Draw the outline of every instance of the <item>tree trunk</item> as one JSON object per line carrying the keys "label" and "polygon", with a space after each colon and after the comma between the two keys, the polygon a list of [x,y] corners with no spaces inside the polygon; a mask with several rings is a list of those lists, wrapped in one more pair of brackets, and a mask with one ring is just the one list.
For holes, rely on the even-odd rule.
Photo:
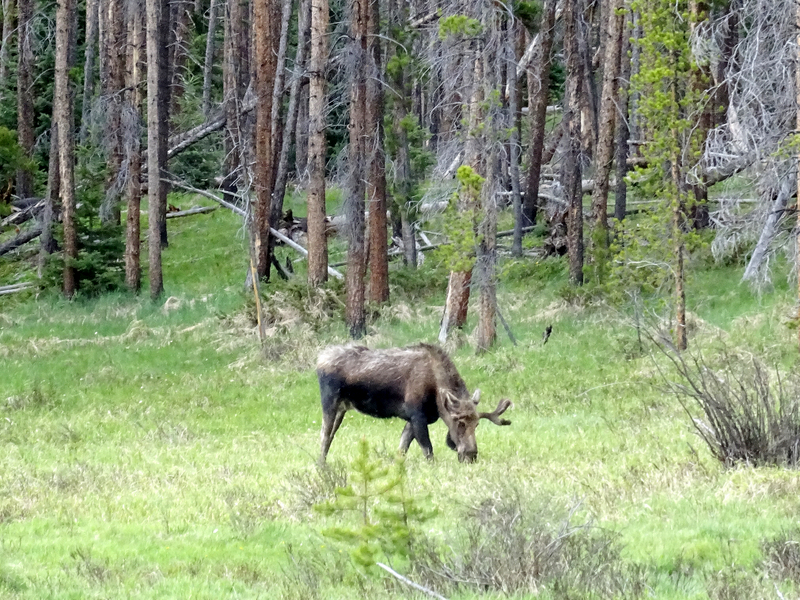
{"label": "tree trunk", "polygon": [[254,87],[256,95],[255,182],[256,203],[255,212],[255,242],[256,268],[258,276],[263,279],[269,277],[269,215],[274,184],[274,139],[272,133],[273,120],[272,115],[277,63],[276,58],[280,15],[279,6],[276,0],[257,0],[254,4]]}
{"label": "tree trunk", "polygon": [[185,0],[170,0],[171,7],[170,26],[170,50],[169,73],[170,88],[169,92],[170,98],[169,118],[173,119],[181,113],[181,100],[185,92],[184,76],[189,55],[190,35],[189,26],[191,17],[190,12],[193,7]]}
{"label": "tree trunk", "polygon": [[[227,191],[234,191],[238,180],[243,178],[244,141],[243,136],[244,125],[241,113],[241,102],[245,92],[249,78],[249,57],[247,51],[244,16],[241,0],[228,0],[224,32],[223,91],[226,116],[225,157],[225,179],[222,187]],[[228,195],[227,200],[233,202],[233,198]]]}
{"label": "tree trunk", "polygon": [[122,172],[123,156],[123,138],[124,132],[122,125],[123,91],[125,87],[125,54],[126,44],[122,0],[108,0],[103,3],[101,18],[106,21],[106,44],[102,51],[105,55],[106,68],[105,72],[106,80],[101,81],[102,91],[105,100],[107,117],[105,132],[108,162],[108,172],[106,182],[106,194],[100,209],[100,217],[103,224],[118,224],[120,220],[120,202],[126,183]]}
{"label": "tree trunk", "polygon": [[295,175],[298,181],[304,182],[308,179],[309,155],[309,134],[310,130],[309,111],[309,81],[308,76],[304,75],[301,78],[298,103],[298,109],[295,138]]}
{"label": "tree trunk", "polygon": [[298,43],[296,52],[294,68],[296,75],[292,82],[286,118],[281,139],[281,149],[277,169],[275,188],[273,194],[273,209],[271,213],[271,222],[276,223],[281,219],[283,203],[288,177],[289,155],[296,128],[299,109],[299,100],[303,79],[302,72],[305,68],[308,48],[308,38],[310,31],[310,0],[300,0],[298,20]]}
{"label": "tree trunk", "polygon": [[[169,45],[172,40],[170,0],[161,0],[161,11],[158,24],[159,28],[158,37],[161,48],[158,54],[158,82],[159,88],[158,99],[161,104],[158,111],[159,122],[158,127],[160,141],[158,147],[158,161],[159,169],[163,172],[167,171],[168,155],[168,144],[170,124],[171,89],[171,75],[170,68],[172,64],[170,60]],[[169,246],[166,219],[168,186],[160,181],[158,205],[159,216],[158,221],[160,245],[163,250]],[[148,58],[148,74],[149,72],[149,56]]]}
{"label": "tree trunk", "polygon": [[578,38],[579,22],[580,16],[576,8],[580,5],[580,0],[564,0],[565,4],[564,17],[565,25],[564,42],[567,65],[567,75],[565,95],[564,119],[568,141],[568,148],[564,161],[562,186],[569,209],[567,221],[567,238],[570,280],[573,285],[581,285],[583,281],[583,222],[582,199],[581,137],[581,61]]}
{"label": "tree trunk", "polygon": [[495,191],[496,169],[497,160],[495,144],[492,144],[487,161],[486,180],[481,191],[481,200],[483,211],[483,217],[478,230],[480,237],[477,255],[476,270],[478,278],[479,293],[478,306],[478,326],[476,338],[477,352],[485,352],[493,345],[496,339],[496,256],[497,222],[497,204]]}
{"label": "tree trunk", "polygon": [[366,334],[365,289],[366,254],[365,249],[365,188],[364,175],[367,167],[365,141],[367,115],[366,98],[367,39],[369,18],[367,5],[370,0],[350,0],[349,7],[351,47],[350,60],[350,100],[348,169],[345,204],[344,208],[347,221],[348,244],[346,282],[346,322],[352,339],[359,339]]}
{"label": "tree trunk", "polygon": [[[708,203],[708,187],[703,180],[691,186],[694,199],[690,206],[690,215],[694,229],[703,229],[709,226],[710,222]],[[691,73],[691,85],[695,93],[700,97],[704,96],[707,88],[707,81],[712,78],[708,67],[695,64]],[[708,102],[703,105],[699,116],[697,136],[704,144],[713,125],[713,102]],[[704,1],[690,0],[689,4],[690,16],[690,34],[694,34],[699,23],[708,21],[708,6]]]}
{"label": "tree trunk", "polygon": [[70,299],[76,293],[77,285],[74,263],[78,256],[75,211],[74,163],[73,100],[69,77],[70,65],[69,57],[74,32],[72,27],[75,8],[75,0],[60,0],[56,10],[56,49],[55,64],[54,121],[57,128],[60,182],[59,186],[62,209],[64,244],[64,295]]}
{"label": "tree trunk", "polygon": [[38,261],[38,277],[42,277],[49,256],[56,251],[56,244],[53,234],[53,225],[55,218],[55,208],[60,196],[60,168],[58,134],[57,126],[55,121],[51,127],[50,153],[49,157],[48,180],[44,209],[41,217],[42,231],[40,239],[40,251]]}
{"label": "tree trunk", "polygon": [[[32,21],[33,17],[33,0],[18,0],[18,58],[17,81],[17,130],[18,142],[27,158],[31,158],[34,144],[34,129],[35,121],[33,94],[33,72],[34,66]],[[17,172],[17,182],[16,193],[19,198],[28,198],[33,196],[33,173],[26,169],[22,169]]]}
{"label": "tree trunk", "polygon": [[367,139],[366,156],[368,160],[368,177],[367,196],[369,204],[369,265],[370,271],[369,298],[372,303],[383,303],[389,301],[387,209],[383,116],[384,110],[384,98],[380,43],[380,17],[378,0],[363,0],[367,3],[368,29],[367,58],[366,115]]}
{"label": "tree trunk", "polygon": [[[484,113],[482,105],[485,99],[483,93],[483,63],[481,59],[481,47],[475,50],[474,67],[471,74],[472,78],[472,88],[469,107],[467,141],[465,151],[465,162],[471,166],[475,172],[480,170],[479,166],[482,162],[480,139],[482,135],[480,126]],[[451,271],[449,279],[445,308],[440,326],[439,339],[440,343],[445,343],[450,331],[454,328],[462,328],[466,323],[472,277],[472,270],[467,271]],[[477,206],[459,206],[456,210],[477,210]]]}
{"label": "tree trunk", "polygon": [[97,47],[99,20],[98,0],[86,0],[86,23],[85,28],[86,32],[84,62],[84,77],[81,124],[79,138],[81,144],[86,143],[92,106],[94,99],[94,69]]}
{"label": "tree trunk", "polygon": [[535,76],[528,76],[530,139],[528,158],[528,168],[526,192],[523,207],[523,226],[535,225],[538,201],[538,195],[545,135],[546,111],[549,95],[549,91],[551,60],[550,56],[555,34],[556,0],[545,0],[542,24],[540,54]]}
{"label": "tree trunk", "polygon": [[[142,154],[139,134],[130,139],[129,157],[129,174],[126,191],[127,205],[125,262],[125,279],[127,288],[135,293],[141,289],[140,242],[141,233],[140,220]],[[143,7],[142,0],[133,0],[129,6],[128,27],[128,86],[126,93],[128,115],[135,125],[135,132],[141,131],[141,113],[143,98],[139,83],[143,73],[143,57],[146,47],[145,29],[143,25]]]}
{"label": "tree trunk", "polygon": [[3,16],[2,31],[2,38],[0,41],[0,100],[4,99],[10,84],[10,54],[12,41],[11,40],[15,26],[16,3],[15,0],[2,0],[2,12]]}
{"label": "tree trunk", "polygon": [[602,89],[599,122],[599,133],[594,156],[594,187],[591,206],[594,229],[592,233],[592,248],[591,253],[595,275],[599,281],[604,281],[608,260],[608,223],[607,219],[609,184],[609,179],[614,154],[615,124],[618,107],[617,100],[617,92],[624,17],[618,12],[622,5],[622,0],[606,0],[606,33]]}
{"label": "tree trunk", "polygon": [[307,198],[308,206],[308,283],[313,287],[317,287],[327,280],[328,255],[325,228],[325,219],[326,213],[325,192],[326,142],[325,136],[326,122],[325,114],[326,102],[326,82],[325,73],[328,53],[327,34],[329,19],[329,11],[328,0],[312,0],[310,77],[309,94],[309,127],[308,158],[310,173]]}
{"label": "tree trunk", "polygon": [[625,217],[627,206],[627,185],[625,180],[628,170],[629,142],[630,132],[628,127],[629,115],[628,117],[631,68],[631,61],[629,55],[631,44],[630,39],[632,31],[626,17],[622,38],[623,42],[620,54],[620,75],[618,89],[617,101],[621,118],[617,119],[617,134],[615,159],[616,165],[615,214],[615,218],[621,222]]}
{"label": "tree trunk", "polygon": [[203,71],[203,112],[206,119],[210,118],[211,108],[212,74],[214,60],[215,40],[216,28],[217,20],[218,0],[210,0],[207,35]]}
{"label": "tree trunk", "polygon": [[520,150],[519,146],[520,134],[520,126],[518,111],[520,96],[518,92],[516,69],[512,66],[517,63],[517,52],[514,42],[519,40],[522,26],[512,20],[509,25],[510,31],[515,33],[510,37],[515,38],[507,43],[507,52],[510,66],[507,71],[509,104],[508,111],[509,117],[508,122],[511,127],[510,146],[510,167],[512,190],[512,204],[514,220],[514,233],[512,245],[512,255],[518,257],[522,256],[523,219],[519,166]]}
{"label": "tree trunk", "polygon": [[[279,222],[283,213],[284,191],[285,187],[278,188],[278,178],[284,147],[290,143],[290,136],[284,141],[284,122],[282,118],[282,106],[286,87],[285,83],[286,61],[289,31],[291,27],[293,0],[282,0],[279,21],[280,36],[277,48],[277,56],[272,94],[271,119],[270,123],[272,154],[272,181],[268,221],[271,225]],[[274,256],[275,236],[269,235],[267,254],[267,265],[266,280],[270,277],[271,266],[275,261]],[[275,6],[276,13],[279,8]]]}
{"label": "tree trunk", "polygon": [[[797,29],[798,55],[795,62],[796,74],[795,88],[796,100],[796,127],[800,130],[800,2],[796,6],[795,24]],[[797,167],[797,189],[798,207],[800,207],[800,149],[797,155],[798,162]],[[798,277],[798,300],[800,300],[800,260],[797,261]],[[797,256],[800,256],[800,235],[796,238]],[[797,213],[798,226],[800,227],[800,209]],[[798,329],[798,342],[800,345],[800,326]],[[800,320],[800,305],[799,303],[798,314],[798,320]]]}
{"label": "tree trunk", "polygon": [[148,235],[150,296],[154,301],[163,294],[163,285],[161,251],[161,225],[162,213],[160,206],[162,184],[160,178],[161,164],[159,158],[161,154],[161,147],[167,142],[163,136],[161,124],[164,120],[161,81],[161,67],[164,62],[163,55],[165,47],[161,43],[161,33],[162,3],[166,0],[146,0],[146,12],[147,98],[147,119],[148,141],[147,155],[148,165]]}

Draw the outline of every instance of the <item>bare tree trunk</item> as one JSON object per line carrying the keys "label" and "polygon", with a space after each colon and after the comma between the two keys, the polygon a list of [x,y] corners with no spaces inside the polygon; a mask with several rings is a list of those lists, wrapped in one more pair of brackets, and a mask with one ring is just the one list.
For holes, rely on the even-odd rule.
{"label": "bare tree trunk", "polygon": [[299,109],[299,100],[303,79],[302,73],[305,68],[307,55],[310,29],[310,0],[300,0],[298,20],[298,42],[294,64],[295,76],[292,82],[286,118],[281,139],[281,149],[278,163],[275,186],[273,196],[274,202],[271,217],[271,222],[275,223],[279,221],[282,215],[283,200],[287,184],[289,161],[289,154],[296,129]]}
{"label": "bare tree trunk", "polygon": [[[444,312],[440,326],[439,341],[445,343],[450,331],[454,328],[462,328],[466,323],[470,293],[470,284],[472,280],[472,270],[467,271],[451,271],[449,280]],[[472,90],[469,107],[469,128],[465,155],[465,162],[477,170],[482,162],[481,151],[481,146],[478,139],[480,135],[479,128],[483,115],[482,105],[484,101],[483,88],[483,64],[481,58],[481,48],[475,51],[474,66],[472,74]],[[458,210],[477,210],[475,206],[458,207]]]}
{"label": "bare tree trunk", "polygon": [[108,162],[108,173],[106,183],[106,195],[100,208],[100,217],[103,224],[118,224],[120,220],[120,201],[126,184],[125,175],[122,171],[123,159],[123,135],[122,122],[123,92],[125,85],[125,52],[126,44],[122,0],[108,0],[103,4],[101,17],[106,23],[106,45],[101,51],[105,54],[106,68],[106,80],[101,81],[103,95],[105,99],[107,116],[105,134]]}
{"label": "bare tree trunk", "polygon": [[170,88],[169,93],[170,99],[169,118],[174,119],[181,111],[181,100],[184,94],[185,87],[184,82],[184,74],[189,56],[188,48],[190,43],[190,37],[189,26],[191,17],[190,12],[194,6],[186,0],[170,0],[171,9],[170,26],[170,51],[169,74]]}
{"label": "bare tree trunk", "polygon": [[329,11],[328,0],[312,0],[310,80],[309,93],[309,132],[308,155],[310,178],[308,189],[308,242],[309,246],[308,267],[308,284],[314,287],[320,286],[327,278],[328,255],[325,228],[326,207],[325,202],[325,183],[326,149],[325,131],[326,83],[325,73],[328,53],[327,34],[329,19]]}
{"label": "bare tree trunk", "polygon": [[[702,229],[708,227],[710,223],[710,218],[708,204],[708,188],[704,181],[700,182],[691,186],[694,199],[690,206],[690,215],[694,229]],[[691,85],[698,97],[704,95],[707,87],[706,81],[711,79],[711,75],[708,67],[694,64],[691,74]],[[704,1],[690,0],[689,4],[690,18],[690,31],[693,35],[699,23],[708,21],[708,5]],[[703,107],[699,118],[697,135],[704,145],[713,124],[712,110],[714,102],[707,102]]]}
{"label": "bare tree trunk", "polygon": [[[161,105],[158,112],[159,120],[158,128],[160,140],[158,148],[158,163],[161,170],[166,172],[168,160],[168,144],[170,124],[171,88],[171,77],[170,44],[172,40],[171,30],[172,12],[170,8],[170,0],[161,0],[161,10],[158,35],[161,48],[158,58],[158,83],[159,87],[158,98]],[[168,185],[160,181],[158,206],[159,216],[158,222],[160,243],[162,250],[169,246],[166,220]],[[148,59],[148,74],[149,72],[149,57]]]}
{"label": "bare tree trunk", "polygon": [[74,34],[72,25],[75,8],[75,0],[62,0],[57,4],[56,17],[56,46],[55,69],[54,120],[57,129],[61,199],[64,241],[64,295],[70,299],[76,293],[77,285],[74,263],[78,256],[75,211],[73,105],[72,92],[69,77],[70,66],[69,56]]}
{"label": "bare tree trunk", "polygon": [[309,166],[309,134],[310,130],[309,111],[309,81],[307,76],[303,76],[301,80],[299,93],[297,118],[295,138],[295,173],[298,181],[305,181],[308,175],[307,171]]}
{"label": "bare tree trunk", "polygon": [[[27,158],[31,158],[34,144],[34,128],[33,77],[34,59],[32,46],[33,42],[33,31],[31,23],[33,16],[33,0],[18,0],[18,58],[17,81],[17,128],[18,142]],[[33,173],[26,169],[22,169],[17,172],[17,180],[16,193],[21,198],[33,197]]]}
{"label": "bare tree trunk", "polygon": [[[800,2],[796,6],[795,24],[797,28],[798,56],[795,64],[796,72],[796,88],[795,90],[797,107],[796,120],[796,127],[800,130]],[[797,254],[798,284],[798,299],[800,302],[800,235],[798,235],[796,241]],[[800,207],[800,151],[798,151],[797,160],[798,158],[797,173],[797,189],[798,207]],[[797,211],[798,226],[800,227],[800,210]],[[800,304],[798,304],[798,318],[800,321]],[[798,342],[800,345],[800,328],[798,328]]]}
{"label": "bare tree trunk", "polygon": [[60,197],[60,167],[58,137],[58,130],[55,121],[51,127],[51,134],[47,190],[45,198],[45,205],[41,216],[42,230],[40,238],[40,251],[38,259],[38,277],[42,277],[49,256],[56,251],[56,244],[53,234],[53,225],[55,218],[55,207]]}
{"label": "bare tree trunk", "polygon": [[211,108],[212,74],[215,50],[215,39],[217,19],[218,0],[210,0],[208,23],[203,71],[203,112],[206,119],[210,118]]}
{"label": "bare tree trunk", "polygon": [[[272,154],[272,165],[273,169],[268,220],[269,224],[277,224],[281,219],[283,208],[285,183],[279,189],[278,180],[282,154],[285,146],[290,143],[290,136],[284,141],[284,123],[281,117],[283,100],[286,87],[285,83],[286,61],[289,31],[291,23],[293,0],[282,0],[279,22],[280,35],[277,50],[277,56],[272,94],[271,119],[270,123]],[[267,269],[266,278],[269,279],[271,267],[274,259],[274,248],[276,241],[275,236],[269,235],[267,254]],[[275,12],[279,11],[276,5]]]}
{"label": "bare tree trunk", "polygon": [[137,292],[141,289],[140,243],[141,231],[140,220],[142,155],[139,132],[141,128],[141,111],[143,99],[139,83],[143,73],[143,55],[146,48],[146,38],[143,23],[144,12],[142,0],[134,0],[129,4],[128,25],[129,51],[127,55],[129,81],[126,93],[129,117],[135,124],[136,134],[130,140],[129,157],[129,168],[130,172],[126,191],[127,199],[126,243],[125,256],[126,285],[129,290]]}
{"label": "bare tree trunk", "polygon": [[629,155],[629,138],[630,134],[628,123],[629,96],[631,72],[631,62],[629,54],[631,44],[630,39],[632,32],[631,28],[626,17],[622,38],[623,42],[620,54],[620,73],[617,100],[620,117],[617,121],[617,134],[615,159],[616,167],[615,212],[615,218],[621,222],[625,217],[627,206],[627,185],[625,180],[628,170],[627,160]]}
{"label": "bare tree trunk", "polygon": [[580,5],[580,0],[564,0],[565,4],[564,16],[565,26],[564,42],[567,65],[567,76],[565,96],[565,106],[563,119],[566,124],[566,131],[569,145],[564,161],[562,186],[564,190],[565,198],[569,205],[567,224],[568,233],[567,238],[570,280],[573,285],[581,285],[583,281],[583,225],[582,202],[581,136],[580,103],[581,77],[581,59],[578,43],[579,15],[576,8]]}
{"label": "bare tree trunk", "polygon": [[10,62],[11,40],[15,26],[16,4],[15,0],[2,0],[2,11],[3,15],[2,32],[2,38],[0,41],[0,100],[3,100],[10,82]]}
{"label": "bare tree trunk", "polygon": [[514,44],[520,39],[521,24],[511,20],[509,27],[511,32],[515,32],[507,44],[507,52],[510,66],[507,73],[509,104],[508,110],[509,118],[509,123],[512,127],[510,143],[510,166],[512,189],[512,203],[514,219],[514,233],[512,245],[512,255],[518,257],[522,255],[523,218],[520,184],[519,162],[520,156],[520,126],[518,110],[520,97],[517,84],[516,68],[514,66],[517,62],[517,51]]}
{"label": "bare tree trunk", "polygon": [[538,201],[539,183],[543,161],[543,154],[545,134],[546,111],[549,95],[549,91],[551,60],[550,56],[552,49],[555,32],[556,8],[556,0],[546,0],[543,10],[540,53],[536,75],[528,77],[530,138],[528,157],[528,168],[527,181],[523,211],[523,225],[528,226],[535,224]]}
{"label": "bare tree trunk", "polygon": [[79,137],[80,143],[85,143],[88,135],[88,128],[94,94],[94,69],[97,46],[99,20],[98,0],[86,0],[86,22],[85,26],[86,32],[84,59],[84,76],[82,113]]}
{"label": "bare tree trunk", "polygon": [[478,308],[478,326],[476,338],[477,352],[483,352],[489,349],[494,343],[496,339],[496,249],[497,227],[497,204],[495,190],[497,157],[495,145],[492,143],[487,160],[486,180],[481,191],[483,215],[479,228],[480,242],[478,246],[476,269],[478,276],[479,291]]}
{"label": "bare tree trunk", "polygon": [[276,0],[257,0],[254,4],[254,87],[256,95],[255,182],[256,201],[255,214],[255,249],[257,274],[261,278],[269,278],[269,218],[274,182],[274,140],[272,132],[273,95],[275,85],[277,64],[276,57],[280,11]]}
{"label": "bare tree trunk", "polygon": [[[226,6],[224,54],[223,69],[223,88],[226,117],[225,156],[225,179],[222,187],[227,191],[235,190],[237,179],[244,179],[243,164],[244,160],[243,135],[243,127],[241,111],[241,102],[246,89],[249,75],[244,13],[241,0],[228,0]],[[228,196],[228,201],[234,202],[233,198]]]}
{"label": "bare tree trunk", "polygon": [[595,167],[594,172],[594,187],[592,195],[592,218],[594,225],[591,254],[596,277],[602,282],[605,278],[605,272],[608,261],[607,252],[609,242],[607,213],[608,207],[609,179],[614,153],[614,143],[616,130],[617,94],[619,71],[619,63],[622,41],[622,35],[624,16],[618,12],[622,5],[622,0],[608,0],[605,4],[607,15],[605,31],[606,33],[602,90],[599,123],[599,133],[594,156]]}
{"label": "bare tree trunk", "polygon": [[351,38],[350,71],[350,99],[348,173],[346,186],[345,211],[347,222],[348,242],[346,284],[346,321],[351,338],[359,339],[366,334],[365,290],[366,255],[365,248],[365,188],[364,175],[366,168],[365,130],[367,117],[366,96],[366,65],[368,26],[368,0],[350,0],[350,34]]}
{"label": "bare tree trunk", "polygon": [[383,303],[389,300],[387,210],[385,162],[383,117],[384,109],[384,99],[380,44],[380,16],[378,0],[364,0],[367,4],[368,24],[367,60],[366,109],[368,176],[367,196],[369,204],[369,266],[370,270],[369,293],[370,302]]}
{"label": "bare tree trunk", "polygon": [[161,225],[162,213],[160,205],[162,184],[160,179],[161,167],[160,157],[161,147],[166,141],[162,134],[161,123],[164,122],[161,80],[164,46],[160,43],[162,30],[161,24],[163,0],[146,0],[146,15],[147,21],[146,32],[147,76],[148,182],[148,235],[150,296],[154,301],[163,294],[163,283],[161,253]]}

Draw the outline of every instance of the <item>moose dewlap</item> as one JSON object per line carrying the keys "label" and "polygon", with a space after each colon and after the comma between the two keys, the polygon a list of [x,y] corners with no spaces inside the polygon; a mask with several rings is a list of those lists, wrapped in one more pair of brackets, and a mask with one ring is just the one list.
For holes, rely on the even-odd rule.
{"label": "moose dewlap", "polygon": [[458,453],[459,461],[472,463],[478,455],[475,431],[480,419],[486,419],[498,425],[509,425],[510,421],[499,417],[512,405],[509,400],[501,400],[494,412],[488,413],[476,411],[480,395],[479,389],[470,396],[467,387],[449,356],[439,346],[421,344],[404,348],[372,350],[362,346],[331,346],[320,352],[317,367],[322,402],[321,462],[325,461],[332,441],[347,410],[354,409],[362,413],[379,418],[398,417],[408,422],[401,435],[400,450],[405,453],[415,438],[426,456],[432,459],[433,451],[427,426],[441,417],[448,429],[446,444]]}

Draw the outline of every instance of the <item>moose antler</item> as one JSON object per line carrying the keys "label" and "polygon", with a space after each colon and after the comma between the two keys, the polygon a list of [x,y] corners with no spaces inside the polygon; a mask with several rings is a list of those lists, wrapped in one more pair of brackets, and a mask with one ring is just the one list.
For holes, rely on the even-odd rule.
{"label": "moose antler", "polygon": [[501,419],[500,417],[512,404],[510,400],[504,399],[499,402],[499,403],[496,409],[491,413],[483,412],[479,413],[479,418],[483,419],[487,419],[497,425],[503,426],[511,424],[511,421],[506,419]]}

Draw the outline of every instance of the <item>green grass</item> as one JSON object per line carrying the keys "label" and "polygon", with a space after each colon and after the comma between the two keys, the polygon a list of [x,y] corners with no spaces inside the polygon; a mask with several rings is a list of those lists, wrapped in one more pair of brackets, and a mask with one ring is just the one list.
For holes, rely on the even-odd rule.
{"label": "green grass", "polygon": [[[252,296],[243,289],[247,252],[239,220],[224,211],[169,222],[170,246],[164,253],[165,295],[161,301],[125,294],[68,302],[49,294],[0,300],[0,597],[49,598],[279,598],[306,597],[297,573],[318,578],[318,598],[423,597],[389,580],[362,580],[353,572],[334,578],[331,573],[348,568],[337,546],[318,534],[332,522],[311,510],[311,503],[331,495],[315,468],[319,442],[319,393],[313,369],[316,353],[327,344],[346,340],[342,324],[276,317],[263,353],[248,312]],[[580,503],[578,517],[619,533],[623,559],[645,570],[651,598],[706,598],[717,575],[737,567],[756,580],[761,574],[761,544],[794,527],[800,506],[800,478],[782,469],[722,468],[709,454],[676,401],[662,392],[652,357],[638,349],[635,331],[620,314],[599,306],[568,305],[560,297],[566,274],[559,261],[507,264],[499,295],[500,306],[520,344],[513,347],[501,329],[497,349],[478,357],[466,345],[452,354],[470,388],[480,387],[487,407],[505,396],[515,401],[510,428],[482,424],[478,430],[480,461],[463,466],[446,447],[441,422],[431,427],[436,461],[427,463],[415,445],[408,455],[409,489],[439,511],[427,528],[432,539],[449,540],[469,508],[498,498],[519,497],[531,511],[540,506],[561,515]],[[715,267],[693,273],[689,291],[693,345],[716,339],[763,354],[790,367],[796,365],[795,333],[786,324],[793,302],[791,288],[781,285],[759,297],[738,283],[739,269]],[[393,305],[382,309],[370,328],[368,345],[387,346],[435,340],[446,283],[443,270],[433,258],[415,275],[392,266]],[[337,467],[350,463],[363,436],[380,456],[392,457],[403,424],[349,413],[331,448],[330,461]],[[298,297],[298,288],[275,282],[264,287],[269,300]],[[329,566],[327,575],[294,565],[303,556]],[[463,589],[449,594],[452,598],[501,597]],[[554,331],[547,345],[541,345],[542,330],[551,323]],[[291,314],[309,315],[311,304]]]}

